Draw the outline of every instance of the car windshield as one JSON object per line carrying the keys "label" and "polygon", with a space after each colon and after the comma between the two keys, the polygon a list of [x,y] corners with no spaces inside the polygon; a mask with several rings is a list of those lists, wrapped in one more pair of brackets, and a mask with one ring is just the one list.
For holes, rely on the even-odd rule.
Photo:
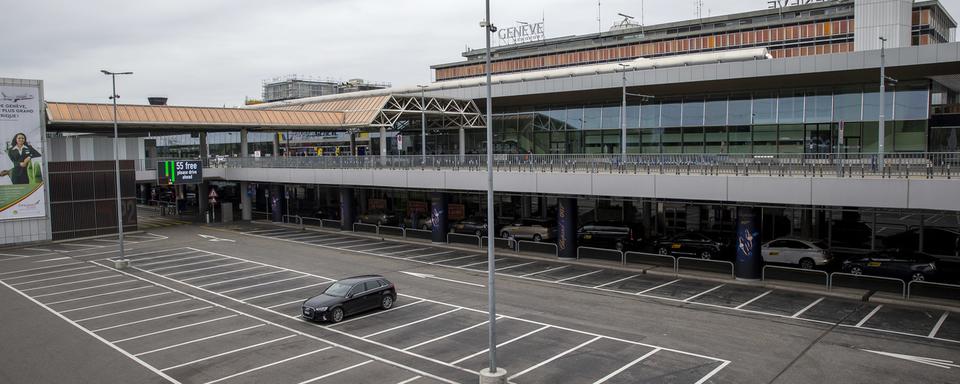
{"label": "car windshield", "polygon": [[337,282],[328,287],[323,293],[330,296],[340,297],[344,297],[353,285],[347,284],[341,282]]}

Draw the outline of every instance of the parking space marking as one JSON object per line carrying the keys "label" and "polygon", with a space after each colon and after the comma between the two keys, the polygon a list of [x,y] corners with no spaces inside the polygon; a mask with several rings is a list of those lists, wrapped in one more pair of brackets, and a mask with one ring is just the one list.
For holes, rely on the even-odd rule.
{"label": "parking space marking", "polygon": [[148,298],[168,294],[171,292],[160,292],[157,293],[130,298],[108,302],[106,303],[97,304],[66,310],[59,311],[62,313],[66,313],[109,305],[126,302],[145,299]]}
{"label": "parking space marking", "polygon": [[91,332],[99,332],[112,329],[120,328],[126,326],[138,324],[142,323],[180,315],[213,308],[212,306],[205,306],[203,307],[197,308],[174,313],[170,314],[152,317],[145,319],[114,325],[96,329]]}
{"label": "parking space marking", "polygon": [[519,276],[521,277],[526,277],[538,274],[543,273],[554,271],[562,269],[569,267],[569,265],[563,265],[565,266],[561,266],[541,271],[534,272],[522,275]]}
{"label": "parking space marking", "polygon": [[176,248],[174,249],[168,249],[156,251],[147,252],[141,253],[143,254],[126,255],[127,257],[131,257],[150,254],[156,254],[165,252],[176,251],[184,249],[188,249],[183,252],[170,253],[166,254],[162,254],[158,256],[144,257],[138,257],[134,259],[138,263],[146,260],[150,260],[166,258],[173,257],[195,253],[196,251],[192,249],[186,248]]}
{"label": "parking space marking", "polygon": [[[423,247],[421,248],[417,248],[405,250],[394,251],[385,253],[385,255],[396,255],[402,253],[410,253],[417,252],[429,249],[431,249],[427,247]],[[405,244],[408,245],[412,245],[410,244]]]}
{"label": "parking space marking", "polygon": [[614,284],[634,278],[640,276],[640,274],[635,274],[630,276],[602,284],[593,287],[591,287],[595,289]]}
{"label": "parking space marking", "polygon": [[86,279],[55,284],[44,286],[22,289],[21,290],[25,292],[35,290],[50,288],[61,286],[69,285],[87,282],[108,279],[122,277],[115,275],[110,275],[108,276],[103,276],[94,278]]}
{"label": "parking space marking", "polygon": [[296,276],[288,278],[272,281],[257,284],[253,285],[236,288],[223,291],[219,291],[219,293],[223,294],[241,290],[267,285],[297,279],[308,277],[308,275],[299,275],[301,276]]}
{"label": "parking space marking", "polygon": [[253,368],[240,372],[218,379],[206,382],[205,384],[212,384],[223,381],[227,380],[253,372],[300,358],[304,357],[320,352],[328,350],[332,348],[330,345],[326,347],[322,348],[295,356],[287,358],[267,364]]}
{"label": "parking space marking", "polygon": [[879,305],[878,305],[855,325],[856,328],[860,328],[864,324],[882,308],[884,306],[881,304]]}
{"label": "parking space marking", "polygon": [[[209,255],[203,254],[193,255],[175,259],[170,259],[145,263],[138,263],[138,267],[145,267],[174,262],[181,262],[187,260],[191,260],[200,258],[209,257]],[[178,264],[181,265],[190,265],[188,264]]]}
{"label": "parking space marking", "polygon": [[158,352],[182,346],[204,341],[237,333],[253,329],[267,325],[265,324],[257,324],[255,325],[246,327],[213,335],[191,340],[172,345],[138,353],[133,356],[141,356]]}
{"label": "parking space marking", "polygon": [[110,272],[106,270],[94,270],[96,271],[84,272],[80,273],[61,276],[46,278],[11,284],[11,286],[15,286],[52,280],[57,280],[65,278],[93,274]]}
{"label": "parking space marking", "polygon": [[35,298],[51,296],[75,292],[92,289],[129,283],[133,282],[135,281],[126,280],[124,281],[116,282],[112,283],[104,284],[96,286],[81,288],[51,293],[34,296]]}
{"label": "parking space marking", "polygon": [[[552,327],[548,325],[544,325],[544,326],[516,337],[512,339],[505,341],[496,345],[496,348],[500,348],[504,346],[529,336],[547,329]],[[454,361],[450,362],[450,364],[455,365],[472,358],[483,354],[488,352],[490,348],[486,348],[482,350]]]}
{"label": "parking space marking", "polygon": [[379,251],[386,249],[396,248],[406,246],[409,244],[397,244],[395,245],[386,247],[370,249],[364,251],[368,252]]}
{"label": "parking space marking", "polygon": [[507,378],[508,380],[512,380],[535,369],[540,367],[564,356],[576,350],[594,342],[602,338],[601,336],[596,336],[596,337],[554,356],[543,361],[513,375]]}
{"label": "parking space marking", "polygon": [[415,377],[396,383],[399,384],[407,384],[419,379],[423,377],[421,376],[415,376]]}
{"label": "parking space marking", "polygon": [[69,302],[82,300],[114,294],[123,293],[136,290],[145,289],[153,286],[144,286],[127,289],[97,294],[76,298],[67,299],[63,300],[46,303],[46,305],[54,305]]}
{"label": "parking space marking", "polygon": [[262,342],[244,347],[208,356],[191,361],[160,369],[162,371],[166,371],[190,365],[204,361],[228,355],[263,346],[269,344],[288,339],[297,336],[296,334],[293,334]]}
{"label": "parking space marking", "polygon": [[307,273],[283,267],[268,264],[252,260],[243,259],[236,257],[218,253],[191,248],[192,249],[203,252],[235,260],[247,262],[260,265],[267,267],[279,269],[295,273],[302,274],[330,281],[332,282],[337,280],[331,278],[318,275],[314,274]]}
{"label": "parking space marking", "polygon": [[570,277],[565,278],[558,280],[554,281],[558,283],[582,277],[598,273],[604,271],[602,270],[597,270],[595,271],[594,271]]}
{"label": "parking space marking", "polygon": [[[36,260],[32,262],[36,263],[40,263],[58,261],[72,259],[69,257],[56,257],[58,258],[45,259],[41,260]],[[0,260],[0,261],[4,261],[2,260]]]}
{"label": "parking space marking", "polygon": [[205,287],[217,285],[222,284],[248,279],[279,273],[286,272],[281,270],[274,270],[276,271],[271,271],[252,275],[246,276],[225,280],[209,283],[198,285],[196,286],[200,287]]}
{"label": "parking space marking", "polygon": [[421,303],[426,302],[425,300],[418,300],[413,302],[402,305],[396,306],[387,310],[374,312],[369,314],[353,318],[336,323],[328,325],[328,327],[332,327],[341,325],[345,324],[380,314],[386,313],[392,311],[405,307]]}
{"label": "parking space marking", "polygon": [[78,323],[91,320],[113,316],[120,314],[129,313],[149,309],[170,305],[182,302],[188,301],[190,299],[181,299],[173,301],[155,304],[147,306],[141,307],[125,310],[104,314],[94,316],[75,320]]}
{"label": "parking space marking", "polygon": [[738,310],[756,301],[773,292],[773,290],[769,290],[741,304],[733,308]]}
{"label": "parking space marking", "polygon": [[[456,335],[484,325],[489,323],[489,320],[485,320],[485,321],[444,335],[430,339],[414,345],[402,349],[406,351],[425,345]],[[502,316],[497,316],[497,320],[502,319]]]}
{"label": "parking space marking", "polygon": [[447,254],[455,252],[456,251],[451,250],[447,251],[432,253],[421,255],[411,257],[403,258],[401,259],[409,260],[413,260],[419,258]]}
{"label": "parking space marking", "polygon": [[663,349],[659,348],[655,348],[638,358],[632,361],[627,364],[596,381],[592,384],[601,384],[612,378],[647,358]]}
{"label": "parking space marking", "polygon": [[[189,266],[204,264],[214,262],[221,261],[225,260],[222,258],[215,258],[217,259],[207,260],[201,261],[171,266],[158,268],[148,269],[143,270],[148,270],[153,272]],[[204,256],[209,256],[208,254]]]}
{"label": "parking space marking", "polygon": [[688,302],[696,298],[706,294],[720,288],[725,286],[727,284],[721,284],[717,286],[699,293],[687,298],[682,301],[687,302]]}
{"label": "parking space marking", "polygon": [[[484,264],[488,262],[489,261],[486,260],[482,261],[458,266],[461,268],[470,269],[466,267],[470,267],[469,266]],[[500,258],[498,259],[494,259],[494,263],[505,260],[505,258]]]}
{"label": "parking space marking", "polygon": [[[20,270],[6,272],[0,273],[0,276],[4,275],[13,274],[24,272],[28,272],[38,270],[48,269],[66,266],[83,264],[85,263],[79,262],[74,263],[68,263],[59,265],[51,266],[38,267]],[[17,276],[11,277],[7,279],[16,279],[36,276],[54,273],[76,270],[84,269],[89,268],[94,268],[94,266],[88,265],[83,265],[81,267],[51,271],[27,275]]]}
{"label": "parking space marking", "polygon": [[495,271],[500,271],[513,268],[519,267],[532,264],[536,262],[534,261],[530,261],[532,262],[528,262],[500,268],[496,268]]}
{"label": "parking space marking", "polygon": [[289,292],[307,288],[328,284],[332,283],[333,281],[329,281],[308,285],[290,289],[262,294],[242,299],[237,299],[240,301],[246,301],[270,296]]}
{"label": "parking space marking", "polygon": [[360,337],[361,339],[365,339],[389,332],[412,325],[431,320],[432,319],[452,313],[457,312],[463,308],[454,308],[454,309],[444,312],[423,318],[390,328],[369,334],[365,336]]}
{"label": "parking space marking", "polygon": [[373,362],[373,360],[369,360],[356,364],[322,375],[318,377],[303,381],[297,384],[307,384],[324,379],[325,378],[332,376],[360,367],[369,363]]}
{"label": "parking space marking", "polygon": [[[232,273],[240,272],[260,268],[263,266],[256,265],[256,266],[235,270],[230,270],[222,272],[197,276],[195,277],[182,279],[182,281],[189,281],[197,279],[206,278]],[[231,263],[218,265],[214,266],[192,269],[184,271],[167,274],[167,276],[173,276],[217,268],[231,266],[246,263],[244,262],[237,262]]]}
{"label": "parking space marking", "polygon": [[111,341],[114,343],[120,343],[128,341],[135,340],[156,335],[170,332],[182,329],[201,325],[226,319],[231,318],[238,316],[239,315],[234,314],[207,320],[175,327],[162,330],[125,338],[117,340]]}
{"label": "parking space marking", "polygon": [[640,295],[656,289],[664,287],[677,282],[681,280],[682,279],[676,279],[671,281],[670,281],[650,288],[636,293],[636,295]]}
{"label": "parking space marking", "polygon": [[791,318],[797,318],[805,312],[811,308],[818,304],[826,298],[822,297],[821,297],[792,315]]}
{"label": "parking space marking", "polygon": [[301,298],[296,300],[279,304],[268,306],[265,308],[271,309],[275,308],[289,305],[297,303],[301,303],[305,301],[306,300]]}
{"label": "parking space marking", "polygon": [[346,240],[336,241],[323,245],[334,247],[341,247],[346,244],[356,243],[360,243],[374,241],[376,240],[368,239],[356,239],[348,240],[350,239]]}
{"label": "parking space marking", "polygon": [[480,256],[476,254],[472,254],[474,255],[469,255],[447,259],[431,262],[426,263],[429,264],[434,264],[452,261],[468,258]]}
{"label": "parking space marking", "polygon": [[947,318],[949,314],[949,312],[945,311],[941,316],[938,321],[927,336],[929,338],[935,338],[937,333]]}

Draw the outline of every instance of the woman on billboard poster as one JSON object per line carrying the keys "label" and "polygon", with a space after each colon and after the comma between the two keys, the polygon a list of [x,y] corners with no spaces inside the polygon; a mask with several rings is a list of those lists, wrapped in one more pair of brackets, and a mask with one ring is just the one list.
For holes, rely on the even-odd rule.
{"label": "woman on billboard poster", "polygon": [[40,152],[27,142],[27,136],[23,133],[16,133],[7,147],[7,154],[14,167],[5,173],[10,177],[12,184],[36,184],[42,181],[41,164],[31,160],[41,157]]}

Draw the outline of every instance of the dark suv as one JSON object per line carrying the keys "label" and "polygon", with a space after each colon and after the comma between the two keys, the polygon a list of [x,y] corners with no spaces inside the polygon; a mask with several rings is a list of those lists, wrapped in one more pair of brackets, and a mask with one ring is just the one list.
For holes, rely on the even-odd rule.
{"label": "dark suv", "polygon": [[377,308],[388,309],[392,308],[397,298],[396,288],[393,283],[378,275],[363,275],[344,279],[333,283],[321,294],[308,299],[302,304],[301,313],[305,320],[339,322],[346,316]]}
{"label": "dark suv", "polygon": [[621,251],[636,249],[640,243],[639,234],[642,232],[639,226],[626,223],[607,221],[602,221],[586,224],[580,227],[577,232],[578,245],[614,249]]}
{"label": "dark suv", "polygon": [[697,257],[703,259],[712,259],[720,256],[724,246],[722,242],[713,239],[701,233],[693,232],[682,232],[673,236],[657,241],[655,245],[658,254],[664,255],[683,256]]}

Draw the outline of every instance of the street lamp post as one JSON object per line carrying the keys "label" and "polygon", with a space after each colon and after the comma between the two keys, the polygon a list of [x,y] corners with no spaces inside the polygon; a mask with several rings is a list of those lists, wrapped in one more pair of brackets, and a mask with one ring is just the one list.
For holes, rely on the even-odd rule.
{"label": "street lamp post", "polygon": [[884,37],[879,37],[881,42],[880,65],[879,115],[878,130],[878,147],[877,166],[879,171],[883,174],[884,162],[885,120],[885,111],[886,107],[885,100],[885,86],[886,82],[885,67],[885,42],[888,40]]}
{"label": "street lamp post", "polygon": [[425,112],[426,108],[425,101],[425,96],[424,96],[426,85],[416,85],[420,88],[421,94],[420,104],[421,114],[421,129],[422,133],[421,142],[421,147],[422,163],[425,164],[426,160],[426,125]]}
{"label": "street lamp post", "polygon": [[625,117],[626,119],[626,99],[627,95],[626,88],[626,72],[630,65],[623,63],[619,63],[622,69],[622,100],[620,117],[621,139],[621,164],[626,163],[627,145],[627,134]]}
{"label": "street lamp post", "polygon": [[110,97],[113,105],[113,120],[114,136],[113,143],[115,166],[116,198],[116,202],[119,249],[119,257],[117,267],[121,269],[126,267],[129,262],[125,257],[124,248],[124,243],[121,200],[120,172],[119,168],[118,133],[117,100],[119,96],[116,92],[116,75],[132,75],[134,72],[112,72],[105,70],[100,70],[103,74],[111,76],[112,82],[112,93]]}

